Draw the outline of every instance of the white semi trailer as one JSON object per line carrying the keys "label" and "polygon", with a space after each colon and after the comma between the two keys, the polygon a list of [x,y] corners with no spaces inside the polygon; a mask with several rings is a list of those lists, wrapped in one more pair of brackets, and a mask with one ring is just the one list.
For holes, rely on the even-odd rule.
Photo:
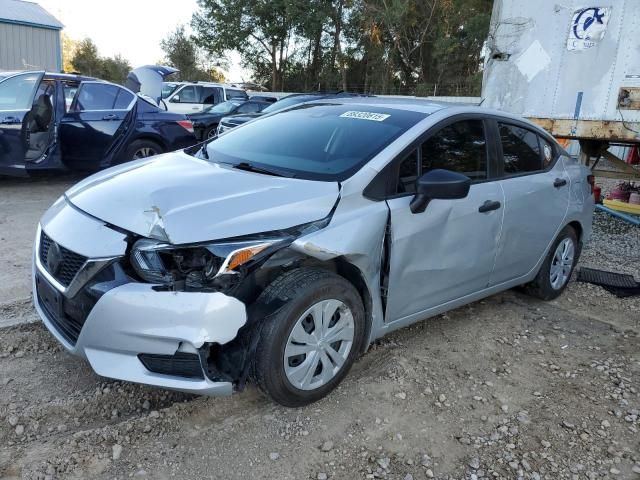
{"label": "white semi trailer", "polygon": [[608,152],[610,145],[640,145],[640,0],[495,0],[487,45],[482,91],[483,105],[520,114],[534,121],[558,138],[580,141],[582,159],[586,164],[603,157],[620,169],[621,174],[595,170],[597,175],[621,178],[636,177],[639,171]]}

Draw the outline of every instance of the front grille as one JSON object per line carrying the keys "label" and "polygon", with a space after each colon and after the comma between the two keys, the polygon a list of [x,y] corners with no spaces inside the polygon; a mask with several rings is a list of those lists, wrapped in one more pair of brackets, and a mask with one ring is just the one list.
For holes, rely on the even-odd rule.
{"label": "front grille", "polygon": [[191,378],[204,379],[204,375],[200,361],[199,355],[190,353],[178,352],[173,355],[147,354],[139,354],[138,357],[147,370],[156,373],[175,376]]}
{"label": "front grille", "polygon": [[53,277],[66,287],[68,286],[87,260],[87,258],[63,247],[58,244],[57,246],[61,254],[60,265],[55,273],[49,270],[49,266],[47,260],[52,247],[56,243],[42,230],[40,239],[39,254],[41,264]]}
{"label": "front grille", "polygon": [[38,303],[49,321],[53,324],[57,331],[72,345],[76,343],[87,316],[88,312],[95,302],[81,294],[77,295],[73,301],[68,300],[61,294],[57,294],[56,305],[52,304],[50,299],[51,293],[47,294],[44,292],[55,292],[55,288],[51,285],[40,275],[36,275],[36,291],[38,298]]}

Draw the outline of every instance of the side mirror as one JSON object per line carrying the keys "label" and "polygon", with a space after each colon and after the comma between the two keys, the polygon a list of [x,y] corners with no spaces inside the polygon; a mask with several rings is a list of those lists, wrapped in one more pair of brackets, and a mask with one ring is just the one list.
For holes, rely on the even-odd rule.
{"label": "side mirror", "polygon": [[440,169],[436,169],[428,172],[419,177],[416,184],[416,194],[409,205],[413,214],[424,212],[431,199],[458,199],[465,198],[469,191],[471,183],[471,179],[465,175],[447,170]]}
{"label": "side mirror", "polygon": [[175,96],[171,98],[170,102],[173,103],[179,103],[180,101],[180,97],[179,95],[175,95]]}

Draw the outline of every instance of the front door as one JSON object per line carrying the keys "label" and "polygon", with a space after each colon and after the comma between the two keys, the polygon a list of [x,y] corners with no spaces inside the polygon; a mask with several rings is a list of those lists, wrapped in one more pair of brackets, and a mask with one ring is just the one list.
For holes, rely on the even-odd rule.
{"label": "front door", "polygon": [[558,154],[550,143],[533,131],[522,126],[501,122],[497,123],[502,153],[499,164],[500,183],[505,194],[505,203],[503,233],[498,248],[495,269],[491,279],[492,285],[499,284],[528,274],[538,263],[561,228],[569,206],[569,178],[561,161],[554,161]]}
{"label": "front door", "polygon": [[168,110],[175,113],[190,114],[201,112],[205,106],[201,103],[202,87],[195,85],[185,85],[170,96],[167,103]]}
{"label": "front door", "polygon": [[45,72],[29,72],[9,77],[0,83],[0,167],[17,168],[22,169],[29,146],[28,135],[28,113],[32,110],[34,96]]}
{"label": "front door", "polygon": [[60,136],[63,158],[63,162],[70,168],[89,170],[100,168],[102,161],[111,153],[112,148],[125,132],[129,119],[128,117],[136,103],[136,96],[129,91],[116,85],[103,82],[83,82],[77,92],[68,111],[61,121],[60,126]]}
{"label": "front door", "polygon": [[[386,315],[387,322],[398,321],[487,288],[494,264],[497,245],[501,229],[504,198],[500,186],[488,178],[488,149],[483,121],[479,119],[458,120],[440,129],[424,142],[416,155],[411,155],[400,165],[399,197],[387,200],[391,215],[390,262]],[[412,179],[434,168],[443,168],[467,175],[473,181],[467,198],[455,200],[432,200],[423,213],[413,214],[409,207],[413,194]],[[417,161],[419,166],[417,175],[411,165]]]}

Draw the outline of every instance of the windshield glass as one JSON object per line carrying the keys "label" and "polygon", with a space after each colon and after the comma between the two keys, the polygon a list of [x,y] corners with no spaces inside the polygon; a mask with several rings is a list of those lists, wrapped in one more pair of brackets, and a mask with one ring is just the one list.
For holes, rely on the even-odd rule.
{"label": "windshield glass", "polygon": [[308,104],[246,124],[241,128],[234,129],[206,145],[209,161],[232,164],[247,163],[260,168],[275,170],[298,178],[333,181],[340,181],[349,177],[400,135],[424,118],[427,114],[367,105]]}
{"label": "windshield glass", "polygon": [[266,114],[271,113],[305,102],[319,99],[320,97],[312,95],[297,95],[295,96],[286,97],[274,103],[262,111]]}
{"label": "windshield glass", "polygon": [[173,91],[175,91],[179,84],[167,83],[163,83],[162,89],[161,92],[161,98],[164,99],[170,96]]}
{"label": "windshield glass", "polygon": [[226,114],[230,113],[233,109],[243,102],[237,101],[226,101],[210,107],[204,110],[205,112],[209,113]]}

